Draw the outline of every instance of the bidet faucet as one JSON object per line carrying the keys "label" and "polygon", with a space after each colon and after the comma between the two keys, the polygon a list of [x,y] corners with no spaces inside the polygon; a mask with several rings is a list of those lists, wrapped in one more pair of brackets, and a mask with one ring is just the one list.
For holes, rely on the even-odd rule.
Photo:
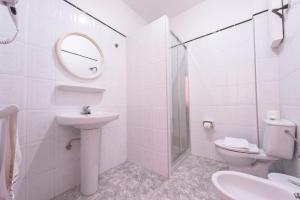
{"label": "bidet faucet", "polygon": [[81,114],[84,115],[90,115],[91,113],[91,111],[90,106],[83,106],[82,109]]}

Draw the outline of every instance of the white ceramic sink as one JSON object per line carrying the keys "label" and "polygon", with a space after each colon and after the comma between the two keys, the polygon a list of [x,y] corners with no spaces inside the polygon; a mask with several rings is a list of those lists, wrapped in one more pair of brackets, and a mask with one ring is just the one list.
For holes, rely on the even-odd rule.
{"label": "white ceramic sink", "polygon": [[81,194],[88,196],[93,195],[98,189],[99,161],[98,163],[99,156],[101,127],[106,124],[114,120],[118,119],[119,115],[118,113],[100,112],[96,112],[88,115],[83,115],[79,113],[66,113],[58,114],[56,117],[57,122],[61,125],[65,126],[69,126],[77,128],[81,130],[81,146],[80,151],[81,175]]}
{"label": "white ceramic sink", "polygon": [[231,171],[219,171],[214,173],[212,177],[212,181],[221,200],[295,200],[293,194],[283,187],[269,180],[243,173]]}
{"label": "white ceramic sink", "polygon": [[71,126],[80,129],[97,129],[111,121],[115,120],[119,117],[119,113],[101,112],[97,112],[87,115],[83,115],[79,113],[72,113],[60,114],[56,116],[56,118],[59,124],[67,126]]}

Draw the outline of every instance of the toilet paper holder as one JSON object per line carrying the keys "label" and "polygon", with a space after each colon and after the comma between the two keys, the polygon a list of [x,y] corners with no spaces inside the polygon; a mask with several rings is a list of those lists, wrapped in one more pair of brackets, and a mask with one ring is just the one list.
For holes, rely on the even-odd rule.
{"label": "toilet paper holder", "polygon": [[[206,120],[202,122],[203,127],[205,128],[209,127],[210,128],[214,128],[214,122],[212,121]],[[210,126],[207,126],[208,125]]]}

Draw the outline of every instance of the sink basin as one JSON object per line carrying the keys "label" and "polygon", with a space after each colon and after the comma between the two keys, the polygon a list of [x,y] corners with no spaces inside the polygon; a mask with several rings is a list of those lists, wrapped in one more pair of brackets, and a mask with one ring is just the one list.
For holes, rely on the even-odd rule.
{"label": "sink basin", "polygon": [[71,126],[80,129],[97,129],[111,121],[115,120],[119,117],[119,113],[101,112],[97,112],[89,115],[83,115],[79,113],[72,113],[60,114],[56,116],[56,118],[59,124],[67,126]]}
{"label": "sink basin", "polygon": [[99,164],[98,160],[99,156],[101,128],[104,125],[114,120],[118,119],[119,115],[118,113],[100,112],[96,112],[88,115],[83,115],[79,113],[66,113],[58,114],[56,117],[57,122],[61,125],[74,127],[80,129],[81,133],[81,137],[80,160],[81,174],[80,172],[81,182],[80,186],[81,188],[81,193],[86,196],[90,196],[97,192],[98,188]]}
{"label": "sink basin", "polygon": [[212,177],[212,181],[221,200],[272,200],[291,200],[295,199],[292,193],[285,188],[269,180],[251,175],[243,173],[231,171],[221,171],[214,173]]}

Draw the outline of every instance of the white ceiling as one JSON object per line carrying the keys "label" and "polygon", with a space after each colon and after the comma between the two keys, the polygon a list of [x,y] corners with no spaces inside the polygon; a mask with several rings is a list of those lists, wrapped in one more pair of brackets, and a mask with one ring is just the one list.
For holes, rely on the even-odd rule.
{"label": "white ceiling", "polygon": [[170,17],[173,17],[192,7],[197,4],[205,0],[122,0],[126,3],[141,16],[146,20],[150,22],[164,15],[166,15]]}

